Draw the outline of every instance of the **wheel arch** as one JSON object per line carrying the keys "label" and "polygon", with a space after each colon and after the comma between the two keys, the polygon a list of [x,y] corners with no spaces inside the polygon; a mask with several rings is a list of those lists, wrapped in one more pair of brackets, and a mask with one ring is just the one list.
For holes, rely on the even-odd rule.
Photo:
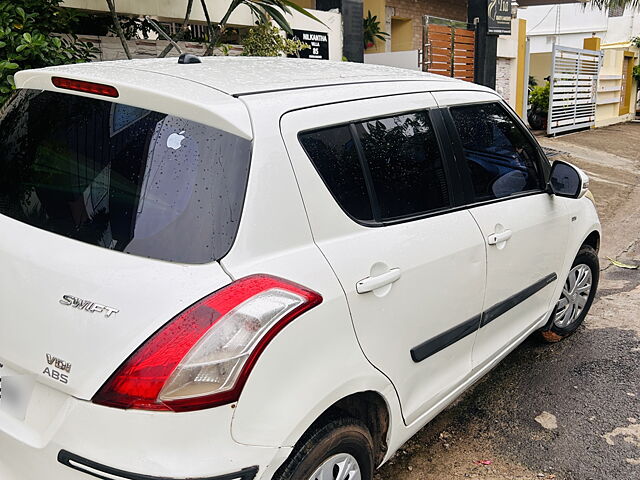
{"label": "wheel arch", "polygon": [[581,247],[585,245],[591,246],[598,254],[599,251],[601,238],[600,233],[596,228],[589,233],[583,241]]}
{"label": "wheel arch", "polygon": [[376,391],[368,390],[351,394],[337,401],[325,410],[307,430],[308,431],[321,425],[329,420],[339,416],[351,417],[361,421],[367,426],[374,442],[374,460],[376,466],[380,465],[385,457],[388,450],[388,438],[391,421],[391,414],[390,407],[383,395]]}

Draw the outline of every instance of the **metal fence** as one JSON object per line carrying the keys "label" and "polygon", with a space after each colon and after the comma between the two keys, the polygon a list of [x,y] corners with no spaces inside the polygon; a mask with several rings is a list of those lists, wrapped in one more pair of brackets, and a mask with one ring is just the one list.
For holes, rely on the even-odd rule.
{"label": "metal fence", "polygon": [[602,57],[602,52],[554,45],[552,57],[552,71],[550,81],[550,93],[547,131],[548,135],[588,127],[595,125],[596,97],[598,76],[601,65]]}

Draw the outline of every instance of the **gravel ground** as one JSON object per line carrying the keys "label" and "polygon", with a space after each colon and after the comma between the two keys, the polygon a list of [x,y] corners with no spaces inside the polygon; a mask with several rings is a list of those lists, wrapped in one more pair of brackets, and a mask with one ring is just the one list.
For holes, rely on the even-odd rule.
{"label": "gravel ground", "polygon": [[583,327],[573,336],[558,344],[545,345],[532,338],[526,341],[480,382],[409,441],[376,475],[376,480],[443,480],[459,478],[507,479],[608,480],[640,480],[640,270],[626,269],[611,265],[607,256],[631,265],[640,265],[640,124],[631,123],[552,138],[539,138],[540,142],[552,153],[552,159],[564,159],[576,164],[588,172],[603,226],[603,241],[600,252],[601,277],[598,295]]}

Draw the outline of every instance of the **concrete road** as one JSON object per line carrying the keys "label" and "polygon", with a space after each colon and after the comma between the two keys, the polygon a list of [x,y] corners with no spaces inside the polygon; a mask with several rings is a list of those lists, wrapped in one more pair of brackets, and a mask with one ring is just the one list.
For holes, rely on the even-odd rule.
{"label": "concrete road", "polygon": [[590,480],[640,480],[640,270],[623,269],[610,264],[607,256],[632,265],[640,265],[640,124],[632,123],[553,138],[539,138],[553,158],[569,160],[587,171],[603,224],[604,236],[600,252],[601,276],[599,292],[590,314],[578,332],[561,343],[547,345],[530,338],[470,391],[416,435],[375,477],[379,480],[443,480],[460,478]]}

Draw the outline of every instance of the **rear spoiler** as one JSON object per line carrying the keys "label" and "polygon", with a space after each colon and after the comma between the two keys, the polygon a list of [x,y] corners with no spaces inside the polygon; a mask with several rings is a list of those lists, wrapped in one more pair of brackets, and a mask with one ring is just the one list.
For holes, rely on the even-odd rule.
{"label": "rear spoiler", "polygon": [[[173,115],[204,124],[249,140],[253,138],[250,118],[246,107],[240,100],[213,88],[183,78],[118,66],[116,62],[98,62],[20,71],[15,76],[16,87],[20,89],[31,89],[53,91],[105,100]],[[107,96],[89,92],[57,87],[53,82],[54,77],[75,81],[92,83],[116,89],[118,96]]]}

